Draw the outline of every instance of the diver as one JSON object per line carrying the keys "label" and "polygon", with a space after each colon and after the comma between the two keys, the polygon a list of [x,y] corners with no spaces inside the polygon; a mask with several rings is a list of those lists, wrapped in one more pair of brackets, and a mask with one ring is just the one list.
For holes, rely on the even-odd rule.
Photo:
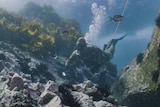
{"label": "diver", "polygon": [[105,53],[104,51],[97,47],[92,45],[88,44],[84,38],[85,37],[82,37],[78,38],[78,39],[76,43],[76,47],[77,49],[73,51],[69,58],[66,62],[65,64],[66,68],[68,66],[78,67],[76,66],[81,66],[83,65],[84,67],[84,64],[89,67],[94,69],[91,70],[93,71],[96,71],[96,68],[99,68],[96,66],[100,66],[104,64],[108,63],[108,62],[110,58],[109,54]]}
{"label": "diver", "polygon": [[120,15],[115,15],[112,17],[110,17],[110,21],[114,20],[116,22],[122,21],[124,18],[124,16]]}
{"label": "diver", "polygon": [[125,35],[121,37],[116,39],[112,39],[106,44],[104,44],[103,51],[106,51],[104,50],[109,49],[110,52],[109,52],[112,59],[114,54],[115,48],[115,46],[119,40],[121,40],[127,36],[127,34],[125,34]]}
{"label": "diver", "polygon": [[[67,61],[66,60],[65,66],[67,66],[65,67],[74,65],[78,66],[77,63],[77,61],[79,65],[84,65],[81,63],[85,63],[88,66],[96,65],[95,66],[104,64],[105,63],[112,58],[113,58],[113,55],[115,50],[115,46],[118,41],[123,39],[123,38],[127,36],[126,33],[125,35],[121,37],[116,39],[112,39],[108,44],[104,44],[103,50],[100,49],[92,45],[86,43],[86,40],[82,37],[78,38],[77,43],[76,41],[76,45],[77,49],[73,51],[71,55]],[[108,51],[110,52],[105,52],[106,49],[110,50]]]}

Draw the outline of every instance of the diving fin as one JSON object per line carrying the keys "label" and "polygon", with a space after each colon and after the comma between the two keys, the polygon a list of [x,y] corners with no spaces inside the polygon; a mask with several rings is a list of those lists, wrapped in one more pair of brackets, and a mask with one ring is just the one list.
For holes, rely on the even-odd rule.
{"label": "diving fin", "polygon": [[108,50],[112,44],[115,45],[116,45],[116,43],[120,40],[121,40],[127,36],[127,34],[125,34],[125,35],[117,39],[112,39],[106,44],[104,44],[103,49],[104,52],[107,48]]}

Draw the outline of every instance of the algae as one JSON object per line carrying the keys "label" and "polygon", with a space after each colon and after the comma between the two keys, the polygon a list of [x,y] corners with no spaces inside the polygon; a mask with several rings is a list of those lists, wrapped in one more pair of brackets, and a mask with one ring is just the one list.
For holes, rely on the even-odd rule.
{"label": "algae", "polygon": [[[52,6],[47,5],[43,6],[40,6],[32,2],[30,2],[20,13],[20,14],[8,12],[8,11],[1,9],[0,10],[0,34],[1,32],[0,39],[1,41],[5,41],[15,45],[16,46],[26,51],[27,51],[36,56],[41,56],[46,57],[49,55],[59,51],[63,51],[63,49],[68,49],[68,54],[70,54],[75,47],[71,46],[76,44],[76,40],[81,36],[82,36],[79,25],[75,20],[71,19],[65,19],[59,16],[55,11]],[[65,35],[61,33],[66,29],[69,33]],[[34,16],[31,19],[30,15]]]}
{"label": "algae", "polygon": [[143,75],[144,79],[143,82],[142,80],[143,84],[145,83],[149,83],[149,85],[148,90],[152,90],[152,89],[156,90],[158,88],[158,84],[160,84],[160,81],[157,81],[157,83],[153,82],[152,79],[152,75],[155,70],[157,70],[158,61],[157,58],[157,47],[155,47],[154,49],[153,47],[153,51],[152,49],[145,61],[142,62],[140,67],[139,70],[139,75]]}

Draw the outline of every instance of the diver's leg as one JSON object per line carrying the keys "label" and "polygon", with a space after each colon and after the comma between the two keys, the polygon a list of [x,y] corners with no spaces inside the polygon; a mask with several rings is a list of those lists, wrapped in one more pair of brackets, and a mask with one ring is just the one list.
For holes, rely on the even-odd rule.
{"label": "diver's leg", "polygon": [[115,46],[116,45],[112,44],[109,49],[110,57],[110,58],[114,58],[113,57],[115,50]]}
{"label": "diver's leg", "polygon": [[104,52],[107,48],[108,49],[112,47],[115,47],[116,43],[120,40],[121,40],[128,35],[126,33],[125,35],[119,38],[110,40],[107,44],[104,44],[103,50]]}
{"label": "diver's leg", "polygon": [[109,49],[112,43],[112,40],[111,40],[106,44],[104,44],[103,51],[106,51],[104,50]]}
{"label": "diver's leg", "polygon": [[112,39],[112,44],[116,45],[118,41],[123,39],[123,38],[127,36],[127,34],[125,34],[125,35],[121,37],[116,39]]}
{"label": "diver's leg", "polygon": [[119,38],[115,39],[112,40],[117,43],[118,41],[123,39],[123,38],[127,36],[127,34],[125,34],[125,35]]}
{"label": "diver's leg", "polygon": [[103,51],[105,51],[107,46],[107,44],[104,44],[103,49]]}
{"label": "diver's leg", "polygon": [[117,39],[120,40],[127,36],[127,34],[125,34],[125,35]]}
{"label": "diver's leg", "polygon": [[125,35],[117,39],[112,39],[112,42],[109,48],[109,51],[111,55],[111,57],[112,59],[115,51],[115,46],[118,41],[123,39],[123,38],[127,36],[127,34],[125,34]]}

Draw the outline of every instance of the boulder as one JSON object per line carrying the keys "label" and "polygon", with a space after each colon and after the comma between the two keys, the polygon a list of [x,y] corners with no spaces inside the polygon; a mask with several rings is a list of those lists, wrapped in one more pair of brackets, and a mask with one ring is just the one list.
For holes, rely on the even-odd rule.
{"label": "boulder", "polygon": [[56,96],[56,94],[50,91],[46,90],[40,95],[40,97],[38,103],[42,105],[49,103],[54,96]]}
{"label": "boulder", "polygon": [[40,94],[42,94],[37,90],[33,90],[35,89],[28,88],[27,90],[29,95],[31,98],[36,100],[39,99]]}
{"label": "boulder", "polygon": [[23,89],[24,87],[24,83],[23,78],[16,73],[15,73],[11,79],[10,84],[10,90],[16,89],[14,90],[19,91]]}
{"label": "boulder", "polygon": [[63,107],[62,104],[60,97],[56,96],[54,96],[52,100],[47,104],[46,103],[45,107]]}
{"label": "boulder", "polygon": [[5,60],[6,58],[5,54],[4,53],[0,53],[0,60]]}
{"label": "boulder", "polygon": [[82,83],[74,85],[72,86],[74,87],[76,91],[81,92],[82,92],[90,97],[93,97],[93,100],[95,96],[99,97],[98,93],[100,94],[100,91],[99,93],[98,90],[97,86],[99,86],[93,83],[89,80],[87,81],[85,81]]}
{"label": "boulder", "polygon": [[1,98],[1,102],[0,102],[2,105],[2,107],[9,107],[11,100],[12,92],[11,94],[10,90],[5,90],[5,92],[1,93],[1,96],[4,96]]}
{"label": "boulder", "polygon": [[94,103],[95,107],[116,107],[116,106],[112,104],[102,100],[98,101],[94,101]]}
{"label": "boulder", "polygon": [[46,90],[53,92],[58,92],[58,84],[50,80],[46,83],[45,87],[45,91]]}
{"label": "boulder", "polygon": [[92,97],[94,101],[98,101],[104,99],[108,99],[106,98],[110,95],[110,91],[109,87],[105,86],[103,86],[95,84],[89,80],[88,81],[84,81],[83,83],[73,85],[74,89],[75,90],[79,92],[82,92],[90,97]]}
{"label": "boulder", "polygon": [[74,99],[75,99],[75,103],[76,101],[80,106],[81,107],[94,107],[93,101],[92,98],[91,98],[87,95],[81,92],[76,92],[72,91],[71,93]]}

